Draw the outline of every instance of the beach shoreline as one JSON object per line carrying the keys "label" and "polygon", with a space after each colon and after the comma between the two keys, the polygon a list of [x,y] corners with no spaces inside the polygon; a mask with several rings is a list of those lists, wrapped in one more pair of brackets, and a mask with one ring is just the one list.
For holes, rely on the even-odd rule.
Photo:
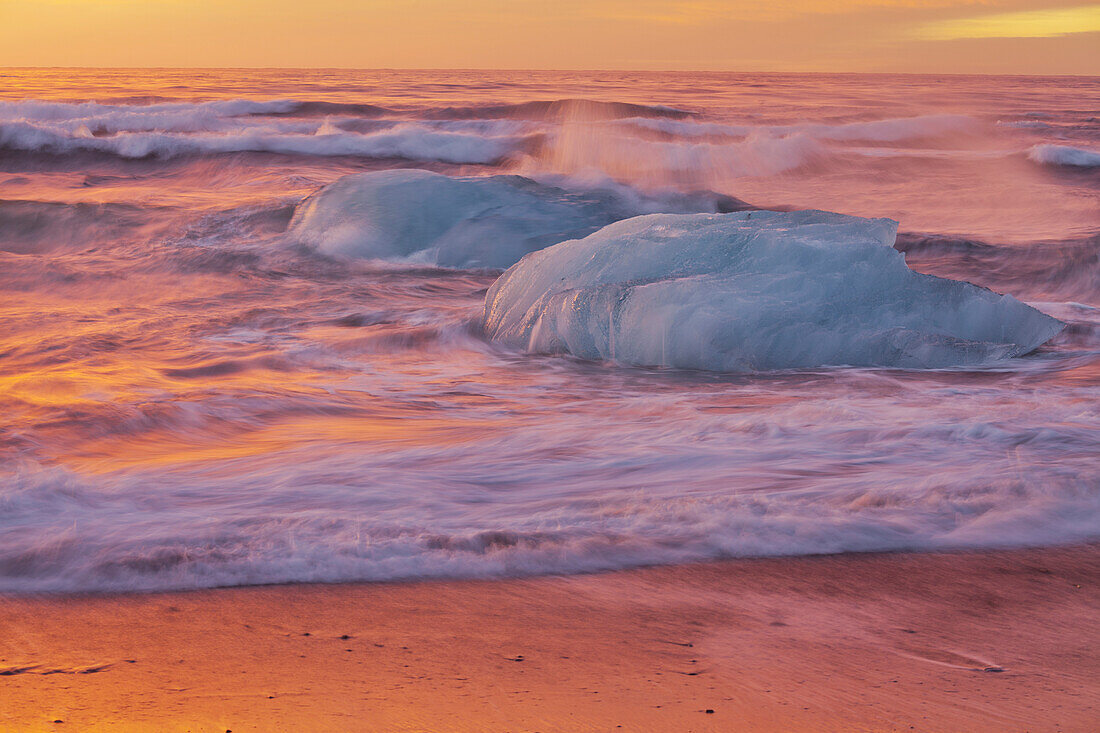
{"label": "beach shoreline", "polygon": [[325,730],[540,731],[911,730],[1086,731],[1100,714],[1100,544],[1057,548],[939,553],[896,553],[732,560],[574,576],[397,583],[263,586],[128,595],[0,596],[0,728],[7,730]]}

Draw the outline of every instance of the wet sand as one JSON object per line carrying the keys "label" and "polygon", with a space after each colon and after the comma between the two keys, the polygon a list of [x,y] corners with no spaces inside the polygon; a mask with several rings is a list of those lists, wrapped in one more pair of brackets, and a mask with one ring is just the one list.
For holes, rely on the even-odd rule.
{"label": "wet sand", "polygon": [[1092,731],[1100,719],[1100,545],[1070,548],[976,553],[860,555],[733,561],[592,575],[518,580],[259,587],[131,596],[0,598],[0,730],[379,731]]}

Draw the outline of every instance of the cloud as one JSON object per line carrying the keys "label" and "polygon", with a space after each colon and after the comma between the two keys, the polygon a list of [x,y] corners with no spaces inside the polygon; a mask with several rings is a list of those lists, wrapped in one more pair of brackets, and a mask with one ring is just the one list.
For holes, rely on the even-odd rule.
{"label": "cloud", "polygon": [[680,25],[701,25],[715,20],[782,21],[801,16],[827,14],[833,15],[864,10],[898,9],[921,10],[952,8],[963,6],[1003,4],[1006,0],[584,0],[581,4],[584,13],[590,17]]}
{"label": "cloud", "polygon": [[913,36],[923,40],[946,40],[992,38],[1038,38],[1063,36],[1076,33],[1100,32],[1100,4],[1074,7],[999,13],[973,17],[932,22],[921,25],[914,29]]}

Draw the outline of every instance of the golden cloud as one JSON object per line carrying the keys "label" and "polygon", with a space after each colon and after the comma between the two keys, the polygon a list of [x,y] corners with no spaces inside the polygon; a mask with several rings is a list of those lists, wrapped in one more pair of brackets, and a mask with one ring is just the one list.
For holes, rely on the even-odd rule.
{"label": "golden cloud", "polygon": [[943,40],[993,38],[1039,38],[1100,31],[1100,4],[1074,7],[1000,13],[974,17],[930,22],[917,27],[913,33],[915,37],[926,40]]}

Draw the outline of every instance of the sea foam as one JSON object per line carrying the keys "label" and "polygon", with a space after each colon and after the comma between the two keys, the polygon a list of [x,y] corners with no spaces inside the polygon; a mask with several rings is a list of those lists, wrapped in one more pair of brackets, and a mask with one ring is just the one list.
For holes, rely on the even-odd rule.
{"label": "sea foam", "polygon": [[62,154],[84,151],[110,154],[125,158],[171,158],[180,156],[254,152],[317,156],[354,156],[462,163],[485,164],[501,160],[522,147],[527,139],[523,136],[490,137],[437,130],[415,125],[402,125],[370,134],[349,133],[314,124],[307,130],[286,131],[285,127],[239,129],[212,134],[197,134],[170,132],[123,132],[103,137],[85,125],[68,132],[22,122],[0,124],[0,148],[23,151]]}
{"label": "sea foam", "polygon": [[1028,154],[1029,158],[1035,162],[1048,165],[1083,167],[1100,167],[1100,152],[1092,150],[1063,145],[1047,144],[1041,144],[1031,148]]}

